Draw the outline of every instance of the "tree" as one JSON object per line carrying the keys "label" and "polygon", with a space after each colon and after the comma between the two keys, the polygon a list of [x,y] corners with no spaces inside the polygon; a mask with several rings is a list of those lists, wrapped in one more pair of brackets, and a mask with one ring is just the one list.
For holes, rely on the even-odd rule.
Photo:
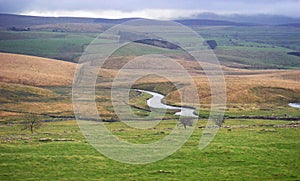
{"label": "tree", "polygon": [[39,129],[41,126],[41,122],[39,117],[35,115],[31,114],[30,115],[26,115],[24,118],[23,126],[22,130],[25,130],[30,129],[30,131],[33,135],[35,129]]}
{"label": "tree", "polygon": [[187,125],[188,126],[193,126],[193,119],[195,118],[191,118],[187,117],[188,118],[181,118],[179,119],[179,123],[177,125],[178,127],[181,123],[183,125],[186,130]]}
{"label": "tree", "polygon": [[222,125],[225,121],[224,117],[219,115],[218,117],[217,115],[214,119],[215,124],[220,127],[222,126]]}
{"label": "tree", "polygon": [[214,40],[208,40],[206,41],[202,44],[207,45],[212,49],[215,49],[217,46],[217,42]]}

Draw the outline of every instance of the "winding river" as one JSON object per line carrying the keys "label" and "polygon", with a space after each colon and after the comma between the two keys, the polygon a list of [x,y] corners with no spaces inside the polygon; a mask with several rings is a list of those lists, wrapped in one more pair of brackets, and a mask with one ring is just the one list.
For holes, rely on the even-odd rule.
{"label": "winding river", "polygon": [[198,116],[194,114],[195,109],[191,108],[181,107],[167,105],[162,102],[162,100],[165,96],[161,94],[154,92],[142,90],[138,90],[138,88],[136,91],[147,93],[153,95],[151,96],[154,96],[147,100],[147,104],[148,106],[153,108],[168,109],[177,109],[181,111],[176,112],[175,115],[190,117],[198,117]]}
{"label": "winding river", "polygon": [[[176,112],[175,115],[190,117],[196,117],[198,116],[194,114],[195,109],[194,108],[190,108],[174,106],[167,105],[162,102],[162,101],[165,96],[161,94],[155,92],[143,90],[137,89],[135,90],[141,92],[151,94],[152,96],[151,98],[147,100],[147,104],[149,107],[163,109],[176,109],[181,111]],[[295,108],[300,108],[300,103],[289,103],[288,105]]]}
{"label": "winding river", "polygon": [[288,105],[295,108],[300,108],[300,103],[289,103]]}

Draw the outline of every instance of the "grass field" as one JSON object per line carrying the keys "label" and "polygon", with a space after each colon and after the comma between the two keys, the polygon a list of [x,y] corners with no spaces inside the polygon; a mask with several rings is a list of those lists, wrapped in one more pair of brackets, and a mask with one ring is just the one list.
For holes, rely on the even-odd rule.
{"label": "grass field", "polygon": [[15,53],[19,54],[32,55],[48,58],[53,58],[73,62],[77,62],[86,45],[87,46],[96,36],[93,34],[71,33],[65,33],[41,32],[0,32],[0,48],[1,52]]}
{"label": "grass field", "polygon": [[[299,128],[277,128],[262,126],[269,124],[287,124],[291,122],[282,122],[259,120],[227,120],[225,124],[233,127],[231,129],[221,128],[212,143],[202,151],[197,148],[202,133],[202,129],[197,128],[186,144],[175,153],[165,159],[154,163],[143,165],[132,165],[124,164],[108,159],[86,142],[75,121],[69,121],[46,123],[35,134],[31,134],[27,131],[20,132],[20,125],[16,124],[10,125],[1,125],[0,137],[1,141],[0,174],[1,180],[100,180],[200,180],[217,180],[221,179],[238,180],[296,180],[300,179],[299,174],[299,145]],[[154,141],[166,135],[176,123],[175,121],[164,121],[155,129],[144,130],[143,132],[135,130],[125,126],[121,123],[106,123],[107,127],[117,135],[130,142],[144,143],[150,140]],[[39,141],[40,138],[51,138],[53,141],[45,142]],[[247,128],[238,127],[242,124],[251,126]],[[205,121],[201,120],[198,125],[204,125]],[[70,141],[57,141],[61,139]]]}
{"label": "grass field", "polygon": [[260,48],[268,48],[273,46],[275,48],[286,48],[295,50],[299,50],[299,38],[300,36],[299,31],[299,27],[295,27],[291,28],[292,27],[268,26],[246,26],[244,27],[227,26],[219,28],[211,27],[210,28],[204,27],[196,27],[195,31],[199,32],[205,39],[211,38],[215,38],[220,40],[220,46],[240,46],[244,44],[246,46]]}
{"label": "grass field", "polygon": [[261,27],[253,26],[251,27],[231,27],[213,28],[215,27],[208,28],[204,27],[195,29],[203,38],[216,40],[219,46],[215,52],[221,62],[227,65],[234,66],[231,62],[239,63],[245,68],[284,68],[299,67],[299,57],[287,55],[287,52],[300,50],[299,43],[300,38],[299,28],[272,27],[265,26]]}

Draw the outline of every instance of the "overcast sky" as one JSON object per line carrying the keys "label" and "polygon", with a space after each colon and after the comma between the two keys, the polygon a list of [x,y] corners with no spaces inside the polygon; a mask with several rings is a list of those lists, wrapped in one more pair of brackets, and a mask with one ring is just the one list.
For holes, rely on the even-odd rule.
{"label": "overcast sky", "polygon": [[187,18],[203,12],[211,12],[219,14],[262,14],[283,15],[293,17],[300,17],[300,0],[0,0],[0,13],[8,13],[32,15],[45,16],[66,16],[89,17],[112,18],[141,17],[145,18],[166,19]]}

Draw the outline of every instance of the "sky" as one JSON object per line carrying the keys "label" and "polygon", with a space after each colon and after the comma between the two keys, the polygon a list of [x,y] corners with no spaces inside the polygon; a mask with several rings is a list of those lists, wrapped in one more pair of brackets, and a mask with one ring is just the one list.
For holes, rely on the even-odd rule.
{"label": "sky", "polygon": [[224,15],[235,14],[244,14],[248,15],[255,14],[262,14],[281,15],[299,18],[300,0],[0,0],[0,13],[18,14],[40,16],[52,16],[57,17],[62,16],[85,17],[108,18],[120,18],[137,17],[157,19],[164,19],[189,18],[201,13],[208,12]]}

